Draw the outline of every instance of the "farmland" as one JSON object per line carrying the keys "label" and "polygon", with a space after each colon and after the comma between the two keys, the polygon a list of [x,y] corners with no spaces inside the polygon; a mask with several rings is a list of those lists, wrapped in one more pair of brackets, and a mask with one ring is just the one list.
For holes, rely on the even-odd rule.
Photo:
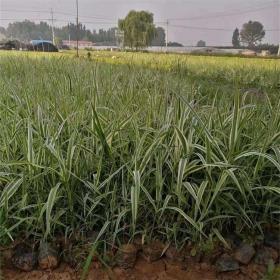
{"label": "farmland", "polygon": [[33,240],[52,240],[55,236],[77,234],[84,236],[93,231],[98,233],[96,244],[101,252],[114,245],[118,246],[140,236],[147,241],[158,239],[164,242],[180,247],[190,240],[198,244],[206,240],[218,240],[224,244],[228,233],[233,231],[245,236],[262,236],[267,225],[280,225],[280,104],[279,100],[280,82],[280,60],[266,59],[251,59],[228,57],[211,57],[162,54],[92,52],[90,58],[84,53],[78,60],[71,53],[44,55],[23,54],[3,52],[0,56],[0,131],[0,245],[7,245],[23,233]]}

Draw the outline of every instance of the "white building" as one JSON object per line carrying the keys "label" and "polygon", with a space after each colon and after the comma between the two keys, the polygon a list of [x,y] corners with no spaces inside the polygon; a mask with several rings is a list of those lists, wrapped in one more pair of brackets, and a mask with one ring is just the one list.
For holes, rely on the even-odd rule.
{"label": "white building", "polygon": [[[79,40],[78,45],[80,49],[91,48],[95,46],[95,44],[93,42],[89,41]],[[63,40],[62,42],[64,46],[68,46],[70,48],[76,48],[77,44],[77,41],[71,40]]]}

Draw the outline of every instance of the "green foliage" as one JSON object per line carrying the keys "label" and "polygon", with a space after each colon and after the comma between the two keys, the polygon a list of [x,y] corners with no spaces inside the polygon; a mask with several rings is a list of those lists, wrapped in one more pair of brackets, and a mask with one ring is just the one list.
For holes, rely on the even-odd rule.
{"label": "green foliage", "polygon": [[197,47],[206,47],[206,42],[202,40],[201,40],[197,42]]}
{"label": "green foliage", "polygon": [[233,47],[238,48],[240,47],[240,37],[239,30],[240,29],[236,28],[233,33],[232,42]]}
{"label": "green foliage", "polygon": [[263,279],[264,280],[279,280],[280,276],[280,267],[279,265],[275,266],[273,261],[271,260],[268,265],[267,271]]}
{"label": "green foliage", "polygon": [[[39,39],[52,40],[52,28],[48,23],[44,22],[36,23],[31,21],[25,20],[26,21],[10,23],[7,28],[1,28],[0,32],[4,34],[9,38],[15,38],[24,42],[27,42],[34,39]],[[116,43],[115,34],[117,27],[107,29],[109,30],[99,29],[97,33],[95,30],[93,32],[85,27],[85,25],[79,24],[79,39],[92,41],[98,44],[113,45]],[[68,25],[54,28],[55,37],[57,38],[57,45],[61,45],[61,40],[69,40],[69,36],[71,40],[77,40],[77,26],[73,23],[69,23]]]}
{"label": "green foliage", "polygon": [[161,27],[157,27],[155,33],[155,35],[151,43],[152,46],[165,46],[166,42],[166,37],[165,30]]}
{"label": "green foliage", "polygon": [[30,40],[39,39],[41,38],[47,40],[51,40],[52,36],[52,32],[51,27],[45,22],[41,22],[37,24],[28,20],[24,20],[26,21],[10,23],[9,24],[6,30],[6,36],[11,38],[20,40],[24,42],[29,42]]}
{"label": "green foliage", "polygon": [[[91,61],[85,58],[75,59],[71,56],[15,53],[0,53],[0,88],[1,92],[0,113],[0,243],[15,238],[22,230],[39,238],[50,238],[58,232],[68,234],[74,231],[100,231],[99,240],[93,245],[91,257],[98,246],[120,242],[123,237],[138,234],[182,244],[188,240],[216,239],[225,243],[224,235],[227,231],[260,232],[263,224],[278,224],[280,207],[279,175],[280,167],[280,141],[279,64],[277,60],[271,60],[128,53],[114,53],[94,52]],[[240,93],[251,87],[261,88],[265,93],[262,100],[247,97]]]}
{"label": "green foliage", "polygon": [[145,11],[139,11],[141,12],[134,11],[130,11],[124,20],[119,20],[119,26],[120,30],[124,31],[124,42],[125,46],[128,46],[133,49],[137,49],[146,47],[150,44],[156,33],[155,26],[153,22],[153,14]]}
{"label": "green foliage", "polygon": [[240,37],[242,42],[250,47],[253,47],[260,43],[265,36],[265,32],[264,27],[260,22],[254,21],[249,21],[249,22],[244,24],[242,29],[240,33]]}

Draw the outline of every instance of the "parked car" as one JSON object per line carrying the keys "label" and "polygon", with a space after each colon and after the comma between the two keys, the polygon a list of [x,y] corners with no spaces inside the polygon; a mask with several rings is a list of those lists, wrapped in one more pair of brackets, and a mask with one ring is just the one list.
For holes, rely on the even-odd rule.
{"label": "parked car", "polygon": [[41,40],[32,40],[30,45],[28,46],[28,50],[30,51],[34,51],[51,52],[58,52],[58,48],[49,41]]}

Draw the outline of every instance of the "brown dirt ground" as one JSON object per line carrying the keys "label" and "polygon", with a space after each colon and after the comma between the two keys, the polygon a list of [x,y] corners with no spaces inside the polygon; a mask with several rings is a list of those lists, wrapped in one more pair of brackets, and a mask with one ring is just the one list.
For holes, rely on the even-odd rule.
{"label": "brown dirt ground", "polygon": [[[165,259],[160,260],[152,263],[148,263],[141,256],[133,269],[124,270],[117,267],[110,270],[106,270],[98,263],[93,263],[93,264],[89,272],[87,280],[157,280],[213,280],[217,279],[222,280],[256,280],[262,278],[259,273],[259,268],[252,267],[246,267],[246,271],[242,270],[230,273],[218,274],[215,271],[215,267],[204,263],[171,263]],[[7,266],[2,270],[3,279],[8,280],[80,280],[81,273],[74,270],[64,263],[59,266],[59,268],[53,271],[45,271],[35,270],[31,272],[22,272],[11,267]]]}
{"label": "brown dirt ground", "polygon": [[[195,265],[190,268],[184,268],[182,264],[170,264],[163,259],[152,263],[147,263],[143,258],[139,258],[134,268],[134,269],[123,270],[119,268],[115,268],[110,271],[103,269],[98,263],[94,263],[90,271],[87,280],[94,280],[96,279],[101,280],[113,279],[120,280],[159,280],[189,280],[199,279],[212,280],[216,279],[215,271],[209,267],[204,267],[200,265]],[[65,264],[61,264],[59,268],[51,272],[36,270],[28,273],[24,272],[21,272],[10,267],[3,270],[3,275],[5,280],[33,280],[37,279],[46,280],[74,280],[79,279],[80,273],[75,271]]]}

